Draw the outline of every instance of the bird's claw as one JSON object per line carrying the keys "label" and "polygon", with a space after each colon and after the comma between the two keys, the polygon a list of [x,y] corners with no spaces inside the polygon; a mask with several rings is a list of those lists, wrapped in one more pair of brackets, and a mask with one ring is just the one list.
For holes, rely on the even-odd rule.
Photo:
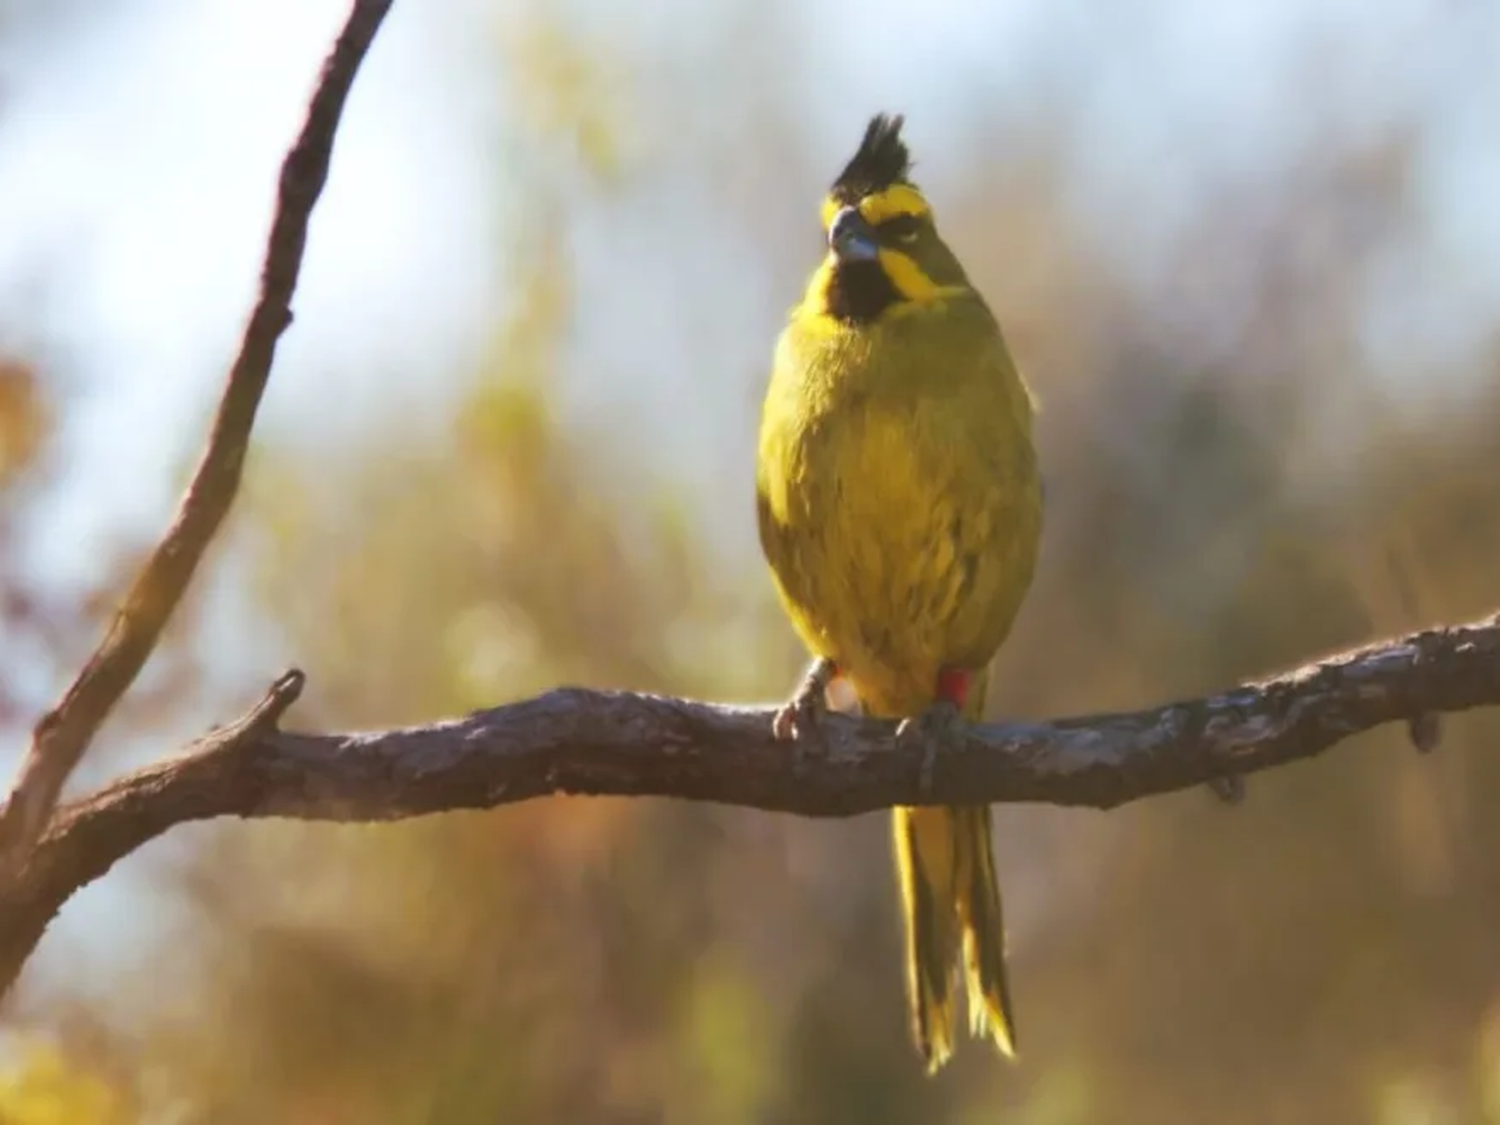
{"label": "bird's claw", "polygon": [[796,741],[817,736],[820,721],[828,708],[820,696],[806,695],[800,692],[778,709],[773,717],[773,733],[778,741]]}
{"label": "bird's claw", "polygon": [[811,665],[795,692],[788,701],[775,712],[772,723],[774,737],[780,741],[792,741],[795,745],[794,772],[800,772],[809,743],[823,746],[821,723],[827,712],[826,691],[835,674],[833,663],[820,658]]}
{"label": "bird's claw", "polygon": [[821,719],[827,711],[826,690],[836,674],[835,666],[824,657],[813,662],[804,675],[795,692],[773,716],[773,734],[778,740],[787,741],[814,735]]}
{"label": "bird's claw", "polygon": [[920,748],[922,755],[919,777],[919,788],[924,795],[931,792],[938,753],[953,744],[964,725],[959,707],[953,702],[944,700],[934,703],[920,715],[904,719],[898,724],[895,737],[900,748]]}

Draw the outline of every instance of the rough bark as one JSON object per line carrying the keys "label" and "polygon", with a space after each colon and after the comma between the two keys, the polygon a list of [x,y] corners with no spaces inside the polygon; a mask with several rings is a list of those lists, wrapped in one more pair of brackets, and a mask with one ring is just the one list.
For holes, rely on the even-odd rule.
{"label": "rough bark", "polygon": [[733,706],[638,694],[566,688],[459,719],[385,731],[318,734],[279,731],[274,724],[303,687],[301,673],[287,673],[248,716],[189,747],[185,753],[130,774],[60,812],[3,902],[0,914],[0,988],[8,987],[53,915],[75,890],[105,873],[114,862],[179,823],[227,816],[349,822],[387,821],[461,809],[484,809],[555,794],[676,797],[814,817],[849,816],[898,804],[1033,802],[1102,808],[1231,776],[1241,776],[1312,756],[1357,733],[1394,721],[1430,731],[1432,716],[1500,703],[1500,615],[1467,625],[1432,629],[1345,653],[1216,695],[1139,711],[1032,724],[981,725],[933,755],[896,746],[893,723],[828,715],[816,753],[798,755],[772,732],[774,708]]}

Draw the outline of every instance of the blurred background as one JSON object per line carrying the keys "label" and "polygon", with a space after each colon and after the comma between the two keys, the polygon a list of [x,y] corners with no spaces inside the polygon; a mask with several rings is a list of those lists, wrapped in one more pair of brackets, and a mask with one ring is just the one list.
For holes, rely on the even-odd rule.
{"label": "blurred background", "polygon": [[[331,729],[434,719],[571,683],[754,701],[783,696],[803,663],[760,562],[751,507],[753,440],[771,342],[819,255],[818,200],[875,110],[904,111],[921,182],[1038,392],[1049,507],[1042,574],[998,666],[995,713],[1039,717],[1157,704],[1424,622],[1466,619],[1500,604],[1500,66],[1500,7],[1482,0],[950,1],[692,0],[398,0],[350,100],[239,507],[168,639],[73,784],[77,791],[165,753],[246,705],[290,662],[311,673],[295,725]],[[1441,753],[1420,759],[1399,730],[1375,731],[1313,762],[1256,777],[1236,810],[1197,790],[1102,813],[1008,806],[996,812],[1024,1057],[1010,1068],[976,1045],[930,1082],[908,1047],[885,816],[821,822],[665,801],[559,800],[369,828],[223,822],[174,830],[74,898],[48,933],[7,1008],[0,1062],[0,1120],[19,1122],[739,1124],[1361,1122],[1394,1125],[1500,1122],[1500,776],[1494,715],[1452,719]],[[166,521],[194,460],[252,297],[279,164],[344,7],[333,0],[2,0],[0,35],[0,727],[11,770],[31,724],[94,644],[113,599]]]}

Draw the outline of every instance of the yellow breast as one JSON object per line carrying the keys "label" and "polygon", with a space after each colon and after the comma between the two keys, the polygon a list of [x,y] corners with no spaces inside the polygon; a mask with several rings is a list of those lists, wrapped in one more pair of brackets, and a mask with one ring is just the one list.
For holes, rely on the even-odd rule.
{"label": "yellow breast", "polygon": [[910,715],[928,703],[940,666],[983,667],[1007,635],[1033,574],[1041,525],[1041,499],[1031,432],[1032,403],[994,322],[976,295],[870,325],[848,327],[823,317],[794,316],[779,341],[760,434],[758,489],[761,540],[794,626],[810,649],[835,661],[858,684],[868,708]]}

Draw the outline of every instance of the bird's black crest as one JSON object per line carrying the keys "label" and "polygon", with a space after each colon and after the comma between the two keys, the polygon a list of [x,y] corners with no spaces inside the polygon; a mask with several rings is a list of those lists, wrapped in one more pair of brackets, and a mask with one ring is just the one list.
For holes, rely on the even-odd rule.
{"label": "bird's black crest", "polygon": [[858,150],[834,182],[830,193],[844,204],[853,205],[866,195],[883,190],[899,182],[907,182],[911,166],[908,150],[899,133],[905,119],[900,115],[877,114],[869,122]]}

